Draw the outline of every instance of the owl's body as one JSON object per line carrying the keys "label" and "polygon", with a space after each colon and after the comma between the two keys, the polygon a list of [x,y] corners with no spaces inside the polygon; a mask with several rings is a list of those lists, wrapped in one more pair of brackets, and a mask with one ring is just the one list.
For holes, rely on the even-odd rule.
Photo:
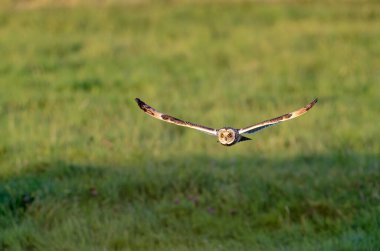
{"label": "owl's body", "polygon": [[239,134],[239,130],[231,127],[225,127],[217,130],[217,134],[218,140],[221,144],[227,146],[231,146],[241,141],[248,140],[250,140],[251,139],[243,136],[244,135]]}
{"label": "owl's body", "polygon": [[268,127],[297,117],[305,113],[312,108],[317,101],[317,98],[304,107],[293,112],[285,114],[281,116],[268,120],[261,122],[251,126],[245,128],[237,129],[230,127],[224,127],[219,129],[215,129],[197,124],[185,121],[163,113],[157,111],[142,101],[136,97],[136,101],[140,108],[147,114],[155,118],[162,120],[166,122],[175,124],[181,126],[192,128],[217,137],[220,143],[225,146],[231,146],[242,141],[251,140],[241,134],[253,134],[259,131]]}

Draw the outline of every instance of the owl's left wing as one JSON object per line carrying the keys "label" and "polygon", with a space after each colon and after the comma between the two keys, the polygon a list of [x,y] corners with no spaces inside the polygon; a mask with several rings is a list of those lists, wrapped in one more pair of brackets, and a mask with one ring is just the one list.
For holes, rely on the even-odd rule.
{"label": "owl's left wing", "polygon": [[166,114],[164,114],[156,110],[142,101],[138,98],[135,99],[135,100],[140,108],[142,110],[147,114],[157,119],[162,120],[169,123],[175,124],[181,126],[192,128],[203,132],[215,136],[217,135],[217,130],[215,129],[204,126],[197,124],[185,121],[182,120]]}
{"label": "owl's left wing", "polygon": [[268,120],[259,123],[251,126],[239,129],[239,134],[253,134],[261,130],[274,125],[278,124],[278,123],[290,120],[302,115],[311,109],[315,104],[318,100],[317,98],[311,102],[304,107],[293,112],[288,113],[278,117]]}

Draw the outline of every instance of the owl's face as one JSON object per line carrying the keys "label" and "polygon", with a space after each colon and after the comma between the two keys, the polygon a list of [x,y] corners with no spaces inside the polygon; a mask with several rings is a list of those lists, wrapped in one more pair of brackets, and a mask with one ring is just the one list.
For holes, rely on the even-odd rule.
{"label": "owl's face", "polygon": [[219,130],[217,134],[219,142],[224,145],[231,145],[235,143],[236,143],[237,132],[235,131],[231,128],[223,128]]}

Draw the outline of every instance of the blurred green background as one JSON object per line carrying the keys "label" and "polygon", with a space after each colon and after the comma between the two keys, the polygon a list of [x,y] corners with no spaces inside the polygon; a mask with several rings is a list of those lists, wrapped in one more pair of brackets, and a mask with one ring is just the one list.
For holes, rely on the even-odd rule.
{"label": "blurred green background", "polygon": [[[0,26],[0,250],[380,250],[380,104],[380,3],[376,1],[135,1],[20,1],[1,1]],[[217,128],[225,126],[242,127],[298,109],[316,97],[320,100],[307,115],[253,135],[253,139],[228,148],[218,144],[214,138],[196,131],[167,124],[147,116],[134,103],[137,96],[159,110],[187,120]]]}

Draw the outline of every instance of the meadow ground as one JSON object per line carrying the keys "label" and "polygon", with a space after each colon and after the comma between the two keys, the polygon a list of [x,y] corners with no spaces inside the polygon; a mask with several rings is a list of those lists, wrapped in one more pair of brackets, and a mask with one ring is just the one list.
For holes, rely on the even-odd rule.
{"label": "meadow ground", "polygon": [[[375,1],[341,2],[320,1],[316,3],[291,1],[287,3],[207,2],[152,4],[146,3],[78,4],[68,6],[26,5],[26,1],[6,2],[0,13],[0,250],[380,250],[380,104],[380,4]],[[228,148],[216,143],[216,139],[193,130],[178,127],[155,120],[142,113],[134,102],[136,96],[157,108],[181,118],[214,127],[230,126],[241,127],[297,109],[318,96],[321,100],[308,114],[255,135],[253,139]]]}

